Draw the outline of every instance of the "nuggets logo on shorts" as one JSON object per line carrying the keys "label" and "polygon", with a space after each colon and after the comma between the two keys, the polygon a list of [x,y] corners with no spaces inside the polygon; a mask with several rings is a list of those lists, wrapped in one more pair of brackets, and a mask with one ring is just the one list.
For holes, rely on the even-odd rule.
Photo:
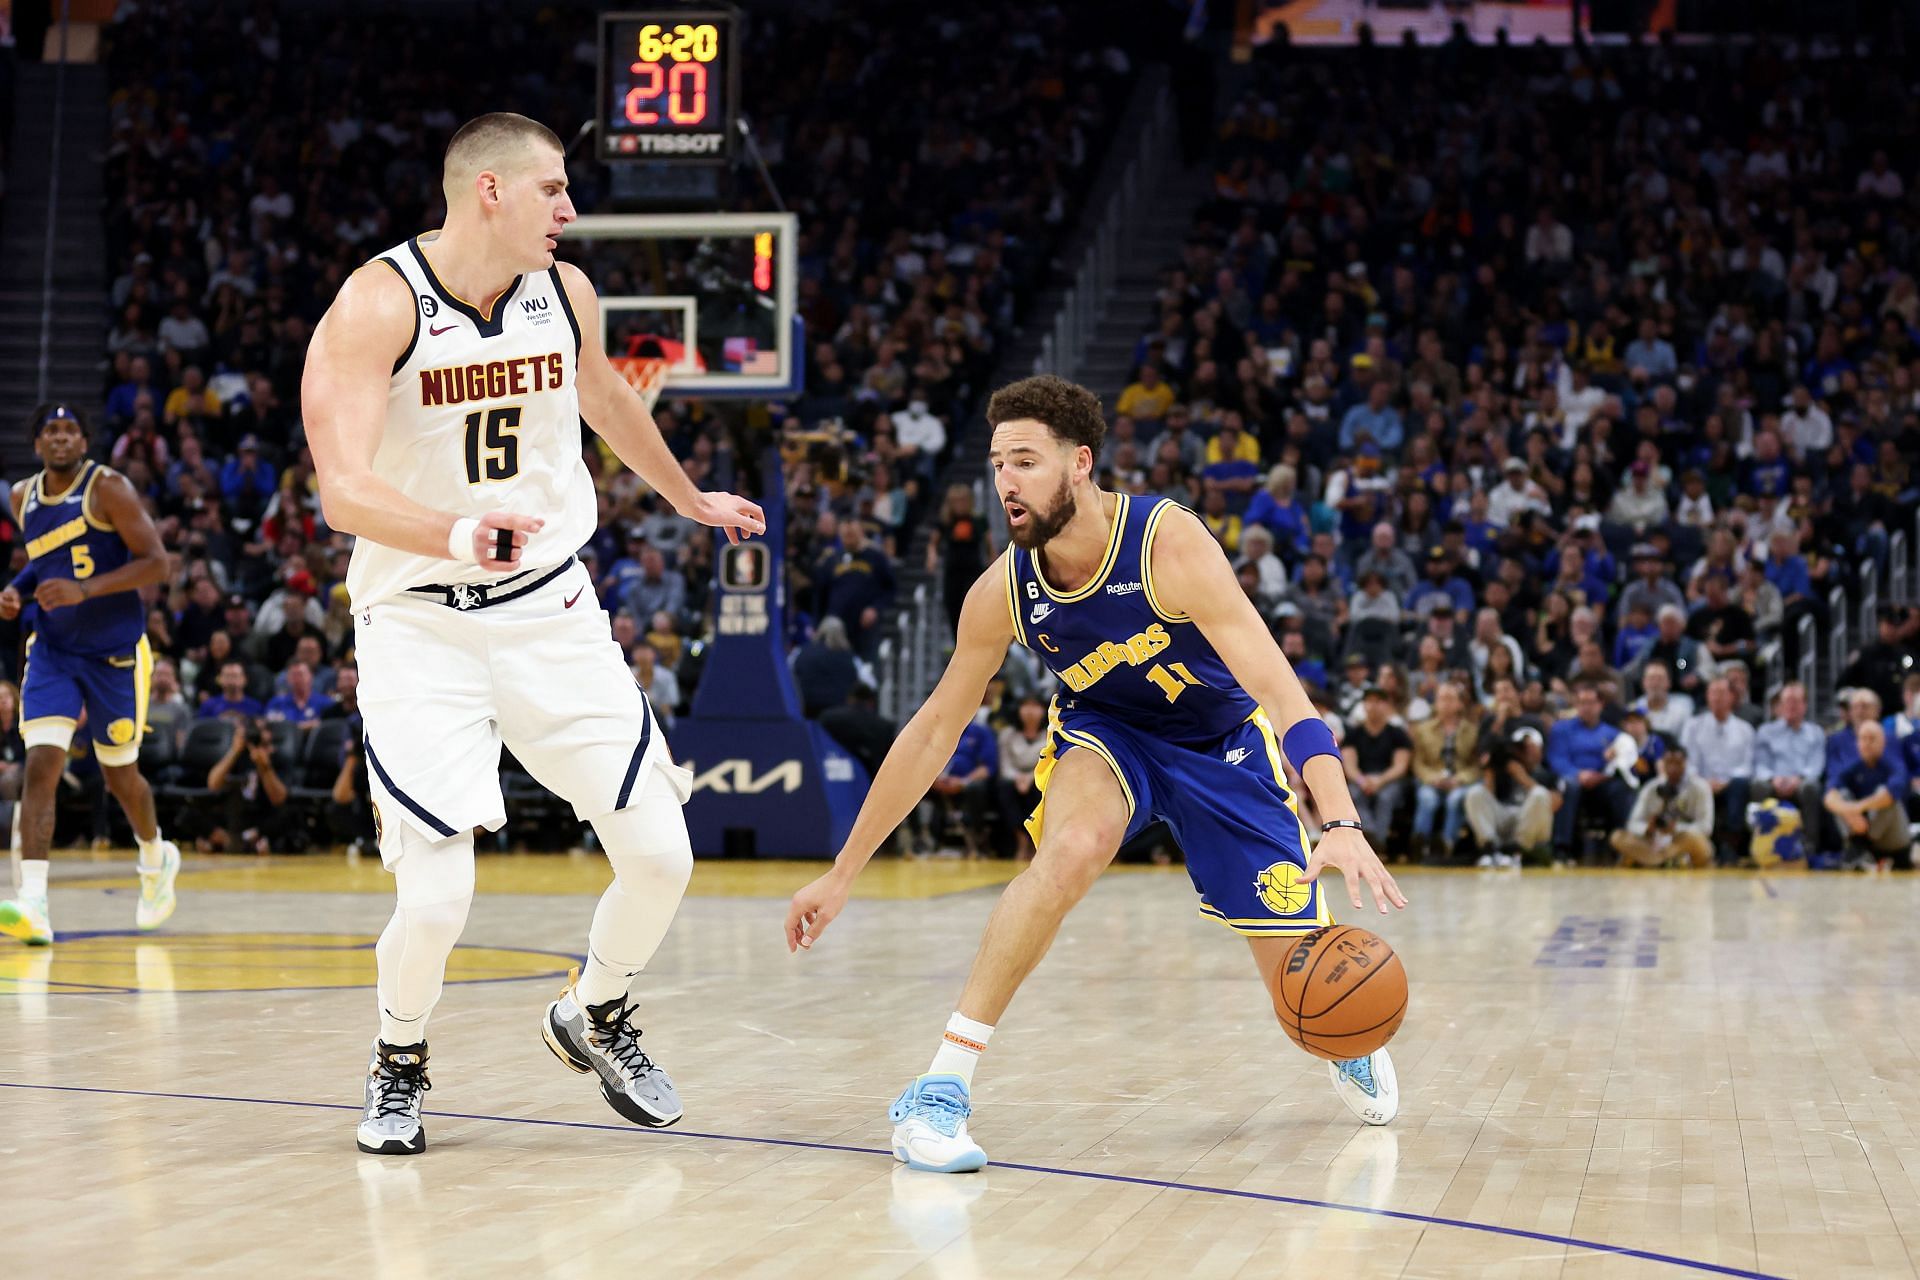
{"label": "nuggets logo on shorts", "polygon": [[1311,899],[1312,887],[1301,880],[1303,869],[1290,861],[1278,861],[1262,870],[1255,882],[1256,891],[1262,903],[1277,915],[1294,915],[1307,908]]}
{"label": "nuggets logo on shorts", "polygon": [[108,727],[108,735],[110,742],[114,745],[126,745],[133,740],[135,733],[135,726],[133,720],[126,718],[120,718],[111,722]]}
{"label": "nuggets logo on shorts", "polygon": [[376,843],[382,840],[384,826],[382,816],[377,801],[370,800]]}

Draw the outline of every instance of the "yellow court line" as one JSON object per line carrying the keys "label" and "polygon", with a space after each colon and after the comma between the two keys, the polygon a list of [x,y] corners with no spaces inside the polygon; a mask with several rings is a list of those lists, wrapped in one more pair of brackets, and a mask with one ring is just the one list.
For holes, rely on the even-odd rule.
{"label": "yellow court line", "polygon": [[[182,892],[341,893],[391,895],[394,883],[376,856],[329,855],[190,857],[179,882]],[[1002,859],[911,859],[890,857],[873,861],[855,884],[853,897],[870,900],[920,900],[1004,885],[1025,865]],[[568,854],[505,854],[480,856],[477,866],[477,892],[484,895],[564,895],[600,893],[611,877],[603,857],[578,850]],[[828,869],[826,860],[697,860],[689,892],[690,897],[783,899]],[[137,878],[121,871],[133,855],[121,852],[89,855],[60,854],[55,861],[62,866],[86,860],[103,864],[99,875],[53,880],[58,889],[137,889]],[[1490,887],[1507,883],[1505,874],[1474,867],[1389,866],[1396,879],[1463,875],[1486,876]],[[1640,869],[1585,867],[1527,869],[1524,877],[1605,876],[1665,880],[1661,873]],[[1766,870],[1715,871],[1713,879],[1790,878],[1809,874],[1801,866]],[[1185,876],[1185,867],[1127,864],[1110,867],[1110,873]]]}

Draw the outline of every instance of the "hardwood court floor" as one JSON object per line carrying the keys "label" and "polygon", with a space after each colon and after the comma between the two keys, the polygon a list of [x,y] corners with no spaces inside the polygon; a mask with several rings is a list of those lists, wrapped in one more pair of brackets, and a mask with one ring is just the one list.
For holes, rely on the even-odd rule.
{"label": "hardwood court floor", "polygon": [[648,1046],[676,1075],[688,1107],[681,1127],[660,1133],[629,1128],[541,1046],[536,1021],[582,939],[604,864],[582,857],[491,859],[433,1031],[428,1153],[415,1159],[361,1157],[351,1144],[373,1014],[371,941],[390,909],[377,863],[190,860],[178,916],[162,935],[134,938],[126,863],[56,862],[55,921],[68,937],[49,953],[0,943],[0,1187],[10,1258],[43,1276],[724,1277],[1327,1276],[1331,1277],[1914,1276],[1920,1217],[1917,881],[1885,877],[1463,872],[1406,875],[1412,909],[1383,927],[1411,971],[1413,1007],[1395,1044],[1403,1106],[1390,1129],[1363,1130],[1334,1098],[1322,1067],[1284,1042],[1241,942],[1198,916],[1182,874],[1150,871],[1110,875],[1076,914],[996,1035],[978,1083],[974,1131],[996,1163],[977,1176],[917,1175],[890,1160],[884,1107],[935,1046],[1006,865],[886,863],[812,956],[789,957],[778,938],[784,897],[813,867],[703,864],[681,919],[641,986]]}

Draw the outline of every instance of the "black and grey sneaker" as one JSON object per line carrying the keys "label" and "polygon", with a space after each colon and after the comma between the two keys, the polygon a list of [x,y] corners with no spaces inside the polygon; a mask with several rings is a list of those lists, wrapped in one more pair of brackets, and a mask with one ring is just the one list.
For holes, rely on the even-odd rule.
{"label": "black and grey sneaker", "polygon": [[426,1143],[421,1114],[423,1095],[431,1086],[426,1072],[427,1048],[425,1042],[408,1046],[392,1046],[376,1040],[369,1068],[363,1117],[358,1129],[357,1144],[360,1151],[373,1154],[416,1154],[424,1151]]}
{"label": "black and grey sneaker", "polygon": [[635,1124],[647,1127],[667,1127],[677,1122],[684,1112],[672,1081],[639,1046],[640,1030],[631,1023],[637,1011],[623,998],[584,1008],[575,998],[576,969],[560,997],[548,1006],[542,1025],[543,1039],[556,1057],[577,1073],[597,1072],[603,1096],[616,1112]]}

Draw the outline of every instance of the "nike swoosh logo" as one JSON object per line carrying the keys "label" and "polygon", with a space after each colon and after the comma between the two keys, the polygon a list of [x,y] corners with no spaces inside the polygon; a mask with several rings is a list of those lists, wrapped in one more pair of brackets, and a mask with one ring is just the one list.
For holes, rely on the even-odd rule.
{"label": "nike swoosh logo", "polygon": [[451,331],[458,327],[455,325],[440,327],[430,327],[429,332],[430,336],[436,337]]}
{"label": "nike swoosh logo", "polygon": [[564,607],[570,609],[579,598],[584,591],[584,588],[579,588],[573,595],[564,602]]}

